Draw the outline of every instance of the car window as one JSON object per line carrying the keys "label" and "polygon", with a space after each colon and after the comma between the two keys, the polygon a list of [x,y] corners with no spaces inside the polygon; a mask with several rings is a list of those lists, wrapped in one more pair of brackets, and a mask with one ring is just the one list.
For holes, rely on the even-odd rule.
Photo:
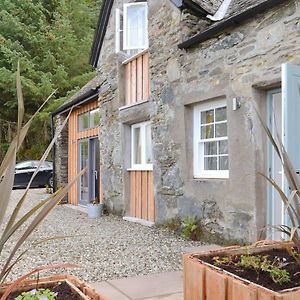
{"label": "car window", "polygon": [[17,170],[20,170],[33,168],[33,165],[31,161],[27,161],[29,162],[22,162],[17,164],[16,167]]}

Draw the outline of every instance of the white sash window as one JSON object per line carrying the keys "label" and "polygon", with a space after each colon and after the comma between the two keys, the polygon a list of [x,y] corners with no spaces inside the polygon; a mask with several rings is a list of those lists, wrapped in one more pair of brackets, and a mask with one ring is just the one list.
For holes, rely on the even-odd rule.
{"label": "white sash window", "polygon": [[134,124],[131,128],[131,155],[132,169],[141,170],[152,170],[152,152],[151,129],[151,122],[144,122],[142,123]]}
{"label": "white sash window", "polygon": [[228,146],[227,123],[227,110],[225,101],[219,101],[214,103],[199,105],[194,108],[194,178],[225,178],[229,176],[229,165]]}

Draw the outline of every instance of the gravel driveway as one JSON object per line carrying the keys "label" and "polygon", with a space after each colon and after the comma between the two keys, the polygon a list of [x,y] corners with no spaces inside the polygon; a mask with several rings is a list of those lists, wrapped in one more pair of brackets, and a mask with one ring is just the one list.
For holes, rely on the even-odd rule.
{"label": "gravel driveway", "polygon": [[[18,264],[9,278],[15,278],[38,266],[50,264],[69,263],[80,264],[81,268],[67,271],[86,281],[91,282],[130,276],[178,270],[182,270],[182,253],[191,247],[201,246],[201,242],[190,242],[172,234],[167,230],[153,227],[149,228],[138,224],[127,222],[116,216],[105,216],[100,219],[94,220],[88,219],[86,214],[64,205],[59,205],[38,228],[30,238],[30,240],[23,248],[31,246],[31,242],[50,237],[71,235],[75,237],[61,240],[49,241],[30,250],[29,254]],[[36,189],[30,191],[26,204],[26,209],[46,197],[45,191]],[[10,208],[11,210],[24,190],[13,191]],[[12,247],[17,237],[14,237],[8,247]],[[0,261],[3,262],[3,256]]]}

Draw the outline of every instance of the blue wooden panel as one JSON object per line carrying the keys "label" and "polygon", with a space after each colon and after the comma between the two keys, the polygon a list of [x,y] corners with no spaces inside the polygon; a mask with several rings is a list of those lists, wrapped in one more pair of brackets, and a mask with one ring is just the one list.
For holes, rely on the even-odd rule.
{"label": "blue wooden panel", "polygon": [[300,67],[290,64],[284,64],[282,67],[282,97],[283,105],[284,135],[283,140],[285,147],[292,162],[294,166],[296,171],[300,171]]}

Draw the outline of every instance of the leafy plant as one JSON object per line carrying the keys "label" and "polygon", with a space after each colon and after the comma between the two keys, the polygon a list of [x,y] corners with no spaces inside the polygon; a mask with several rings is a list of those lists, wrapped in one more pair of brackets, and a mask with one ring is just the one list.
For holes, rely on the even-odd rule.
{"label": "leafy plant", "polygon": [[227,265],[233,262],[232,261],[232,260],[230,256],[221,257],[215,256],[217,257],[213,257],[213,263],[214,265],[219,267],[219,266],[223,265]]}
{"label": "leafy plant", "polygon": [[267,272],[273,281],[274,282],[280,285],[290,282],[290,275],[288,271],[283,268],[284,267],[280,265],[280,263],[275,261],[273,262],[268,259],[268,256],[254,255],[243,255],[240,257],[240,261],[234,265],[241,266],[241,267],[254,269],[257,273],[261,271]]}
{"label": "leafy plant", "polygon": [[183,222],[183,226],[182,235],[183,237],[188,239],[191,238],[192,235],[198,228],[197,220],[195,216],[191,216],[193,217],[186,217]]}
{"label": "leafy plant", "polygon": [[[14,267],[28,251],[28,249],[22,252],[16,257],[17,253],[26,240],[38,226],[64,197],[69,189],[86,170],[81,171],[74,180],[67,185],[37,204],[23,215],[21,215],[21,209],[27,197],[31,183],[50,152],[57,138],[68,119],[67,117],[66,120],[57,132],[42,157],[27,187],[10,216],[8,216],[8,221],[4,229],[0,234],[0,254],[2,254],[4,247],[10,240],[12,236],[22,228],[24,229],[20,233],[20,237],[13,246],[6,258],[0,258],[3,262],[0,269],[0,283],[3,282]],[[52,96],[48,97],[44,103],[25,125],[23,125],[24,103],[21,85],[19,63],[18,65],[16,80],[17,84],[18,112],[18,119],[16,136],[13,139],[0,166],[0,188],[1,192],[0,199],[0,225],[2,225],[7,209],[13,187],[16,159],[16,155],[22,144],[33,120],[37,114]],[[24,226],[28,220],[32,220],[28,225]]]}
{"label": "leafy plant", "polygon": [[[299,234],[300,224],[300,182],[297,174],[284,146],[281,138],[277,131],[276,135],[276,139],[272,134],[270,130],[258,112],[257,113],[260,121],[264,129],[267,134],[270,141],[280,160],[283,167],[284,172],[290,191],[289,195],[277,184],[273,178],[267,176],[259,171],[259,174],[265,178],[279,194],[287,212],[292,225],[291,226],[285,225],[280,225],[270,226],[278,231],[283,233],[287,235],[291,241],[293,241],[298,252],[300,252],[300,238]],[[295,258],[300,265],[300,260],[295,257]],[[294,142],[297,143],[296,139]]]}
{"label": "leafy plant", "polygon": [[218,267],[226,266],[231,265],[247,269],[251,269],[255,271],[259,278],[259,272],[262,271],[268,273],[273,282],[281,285],[290,282],[290,275],[288,271],[284,269],[284,265],[279,259],[272,261],[269,259],[267,255],[261,256],[263,255],[255,255],[245,254],[247,255],[235,256],[234,258],[231,256],[217,257],[219,256],[213,257],[213,264]]}
{"label": "leafy plant", "polygon": [[17,300],[56,300],[57,293],[55,293],[48,289],[37,289],[39,290],[34,289],[33,290],[26,292],[24,292],[16,298],[14,299]]}

